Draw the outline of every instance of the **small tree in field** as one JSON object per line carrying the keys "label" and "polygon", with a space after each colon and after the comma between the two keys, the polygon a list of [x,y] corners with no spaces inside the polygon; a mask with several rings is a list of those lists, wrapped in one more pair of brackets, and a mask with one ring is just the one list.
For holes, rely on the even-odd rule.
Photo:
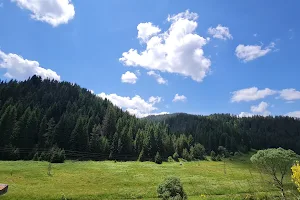
{"label": "small tree in field", "polygon": [[158,194],[158,197],[163,199],[164,200],[186,200],[187,198],[187,196],[184,190],[181,182],[179,178],[175,177],[170,177],[168,178],[167,178],[159,185],[157,190]]}
{"label": "small tree in field", "polygon": [[193,156],[196,160],[197,159],[203,160],[205,156],[205,150],[204,146],[198,143],[194,145]]}
{"label": "small tree in field", "polygon": [[155,158],[155,163],[160,164],[162,164],[162,159],[159,153],[160,152],[157,152]]}
{"label": "small tree in field", "polygon": [[173,155],[173,159],[177,162],[179,161],[179,156],[177,152],[176,151]]}
{"label": "small tree in field", "polygon": [[216,153],[213,151],[211,151],[211,155],[210,153],[211,159],[212,161],[216,161]]}
{"label": "small tree in field", "polygon": [[272,180],[271,183],[275,185],[281,192],[283,199],[287,199],[285,194],[283,181],[285,176],[289,171],[294,163],[298,158],[297,154],[291,150],[286,150],[282,148],[276,148],[278,149],[270,148],[272,149],[262,150],[258,151],[257,153],[252,156],[250,160],[253,164],[257,166],[260,171],[270,176],[271,176]]}
{"label": "small tree in field", "polygon": [[297,187],[299,192],[300,192],[300,165],[298,161],[291,169],[292,169],[292,179],[294,183],[295,183]]}
{"label": "small tree in field", "polygon": [[191,159],[190,155],[187,149],[185,148],[184,147],[182,154],[182,158],[188,161],[192,160]]}

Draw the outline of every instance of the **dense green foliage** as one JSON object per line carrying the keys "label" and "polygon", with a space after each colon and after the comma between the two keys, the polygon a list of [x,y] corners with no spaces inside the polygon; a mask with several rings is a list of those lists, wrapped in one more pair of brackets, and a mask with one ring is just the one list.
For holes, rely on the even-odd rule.
{"label": "dense green foliage", "polygon": [[234,152],[238,151],[245,152],[249,151],[251,148],[256,149],[264,149],[281,147],[287,149],[291,149],[300,154],[300,120],[294,118],[283,116],[278,116],[274,117],[270,116],[266,117],[261,116],[245,117],[242,118],[228,114],[216,114],[208,116],[201,116],[179,113],[177,114],[159,116],[151,116],[147,117],[148,120],[157,122],[161,122],[167,125],[170,132],[178,136],[184,132],[186,136],[191,135],[194,141],[201,144],[206,148],[207,152],[211,152],[211,149],[218,153],[218,147],[221,146],[225,147],[230,152]]}
{"label": "dense green foliage", "polygon": [[164,200],[186,200],[187,198],[187,196],[184,190],[181,182],[179,178],[175,177],[168,177],[159,185],[157,190],[158,194],[158,197],[162,198]]}
{"label": "dense green foliage", "polygon": [[86,159],[101,160],[105,159],[122,160],[155,160],[155,155],[158,153],[160,160],[165,159],[177,152],[181,157],[184,149],[190,152],[194,145],[201,145],[194,142],[192,136],[181,134],[177,136],[170,134],[166,125],[136,118],[128,113],[115,106],[107,100],[96,96],[86,89],[81,88],[77,85],[66,82],[60,82],[53,80],[42,80],[40,77],[35,76],[23,82],[12,81],[0,83],[0,159],[5,160],[30,159],[41,160],[45,160],[53,162],[63,162],[65,156],[70,159]]}

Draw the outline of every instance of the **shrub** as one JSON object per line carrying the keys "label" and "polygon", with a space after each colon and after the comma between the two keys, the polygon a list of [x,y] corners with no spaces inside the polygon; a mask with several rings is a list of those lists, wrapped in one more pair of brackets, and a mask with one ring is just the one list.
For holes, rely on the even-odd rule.
{"label": "shrub", "polygon": [[49,159],[49,153],[43,152],[42,152],[39,157],[39,160],[42,161],[49,161],[50,157]]}
{"label": "shrub", "polygon": [[219,146],[218,149],[218,154],[219,154],[227,158],[227,157],[231,156],[230,155],[228,151],[225,147],[221,146]]}
{"label": "shrub", "polygon": [[54,146],[47,152],[43,152],[39,154],[38,152],[35,153],[33,157],[33,160],[37,161],[38,160],[43,161],[47,161],[53,163],[62,163],[64,162],[66,158],[64,149],[61,149],[56,146]]}
{"label": "shrub", "polygon": [[138,160],[139,161],[143,162],[145,160],[144,156],[145,158],[144,154],[144,150],[142,149],[139,155]]}
{"label": "shrub", "polygon": [[173,160],[172,156],[169,156],[168,158],[168,162],[174,162],[174,158]]}
{"label": "shrub", "polygon": [[36,152],[33,157],[34,162],[35,161],[39,161],[39,154],[40,153]]}
{"label": "shrub", "polygon": [[163,199],[164,200],[186,200],[187,198],[187,196],[184,190],[181,182],[179,178],[175,177],[171,177],[167,178],[157,187],[158,197]]}
{"label": "shrub", "polygon": [[154,157],[155,163],[160,164],[162,164],[162,159],[159,153],[160,152],[157,152],[155,158]]}
{"label": "shrub", "polygon": [[235,152],[234,155],[236,157],[241,156],[241,153],[239,152]]}
{"label": "shrub", "polygon": [[191,159],[191,157],[187,149],[185,149],[187,148],[183,149],[182,156],[182,158],[188,161],[192,160]]}
{"label": "shrub", "polygon": [[173,155],[173,159],[177,162],[179,161],[179,156],[177,152],[176,151]]}
{"label": "shrub", "polygon": [[55,146],[52,148],[51,149],[49,153],[50,155],[49,154],[50,159],[49,162],[54,163],[64,163],[66,157],[65,156],[65,152],[64,150],[59,148]]}
{"label": "shrub", "polygon": [[218,154],[216,157],[216,161],[221,161],[222,159],[220,155]]}
{"label": "shrub", "polygon": [[205,150],[204,146],[199,143],[198,143],[194,145],[193,151],[193,155],[194,159],[198,159],[203,160],[205,155]]}
{"label": "shrub", "polygon": [[300,193],[300,166],[299,162],[295,162],[297,163],[291,168],[293,173],[292,174],[292,179],[294,183],[295,183],[298,188],[298,189]]}
{"label": "shrub", "polygon": [[216,161],[216,154],[212,149],[210,156],[211,156],[211,160],[214,161]]}

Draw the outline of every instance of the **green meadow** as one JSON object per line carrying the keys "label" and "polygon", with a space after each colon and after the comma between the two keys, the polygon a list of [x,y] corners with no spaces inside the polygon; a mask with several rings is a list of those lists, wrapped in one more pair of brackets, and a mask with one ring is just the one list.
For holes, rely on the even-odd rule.
{"label": "green meadow", "polygon": [[[238,159],[229,160],[219,162],[207,161],[182,162],[182,166],[179,162],[165,162],[160,165],[150,162],[123,162],[103,161],[99,162],[91,161],[67,161],[62,164],[51,164],[51,175],[48,174],[49,163],[45,162],[27,161],[0,161],[0,182],[9,184],[9,188],[8,193],[0,197],[1,200],[56,200],[69,199],[76,200],[105,199],[157,199],[156,188],[163,181],[165,177],[172,176],[180,177],[189,199],[250,199],[251,196],[256,198],[262,198],[267,195],[273,199],[280,195],[272,185],[268,184],[268,178],[260,173],[250,164],[249,156]],[[290,179],[290,174],[286,178],[286,187],[292,198],[292,193],[296,193],[295,188]]]}

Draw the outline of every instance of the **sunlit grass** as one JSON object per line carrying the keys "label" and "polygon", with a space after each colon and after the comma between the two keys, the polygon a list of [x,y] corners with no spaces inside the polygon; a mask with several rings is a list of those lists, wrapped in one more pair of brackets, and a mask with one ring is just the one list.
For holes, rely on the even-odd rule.
{"label": "sunlit grass", "polygon": [[[157,186],[166,176],[175,176],[180,177],[189,199],[201,199],[201,194],[205,194],[207,199],[240,199],[248,194],[277,194],[276,189],[267,183],[266,177],[257,172],[251,165],[248,157],[242,160],[231,161],[227,160],[224,168],[224,162],[201,161],[197,162],[185,162],[181,165],[175,161],[170,163],[164,162],[161,166],[151,162],[114,162],[110,161],[96,162],[91,161],[79,162],[68,161],[63,164],[52,164],[52,176],[48,175],[48,162],[21,161],[11,162],[0,161],[0,181],[9,185],[9,190],[7,194],[0,197],[1,200],[13,199],[14,200],[30,200],[34,199],[39,200],[58,200],[63,198],[75,200],[94,199],[155,199],[157,195],[156,190]],[[286,186],[294,191],[294,187],[290,180],[287,176]]]}

